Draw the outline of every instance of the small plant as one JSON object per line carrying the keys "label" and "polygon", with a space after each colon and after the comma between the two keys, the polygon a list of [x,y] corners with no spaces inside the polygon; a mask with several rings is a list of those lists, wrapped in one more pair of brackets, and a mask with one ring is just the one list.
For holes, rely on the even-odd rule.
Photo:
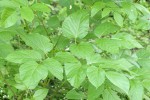
{"label": "small plant", "polygon": [[129,0],[0,0],[0,79],[0,99],[3,100],[68,100],[72,99],[85,100],[150,100],[150,32],[149,34],[150,26],[150,17],[149,4],[144,0],[135,0],[137,1]]}

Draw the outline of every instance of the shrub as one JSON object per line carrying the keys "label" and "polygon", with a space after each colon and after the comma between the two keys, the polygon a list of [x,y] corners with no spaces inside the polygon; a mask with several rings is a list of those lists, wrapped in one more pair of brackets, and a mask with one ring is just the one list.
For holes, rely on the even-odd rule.
{"label": "shrub", "polygon": [[0,0],[0,12],[1,16],[0,21],[0,93],[1,99],[20,100],[64,100],[62,99],[96,100],[150,100],[150,95],[149,93],[150,89],[150,33],[149,35],[150,23],[149,19],[150,12],[148,3],[144,0],[135,0],[137,1],[128,0],[55,0]]}

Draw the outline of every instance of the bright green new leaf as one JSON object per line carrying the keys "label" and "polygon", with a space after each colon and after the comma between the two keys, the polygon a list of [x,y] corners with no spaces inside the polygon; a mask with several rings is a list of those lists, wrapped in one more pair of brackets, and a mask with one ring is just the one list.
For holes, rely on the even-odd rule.
{"label": "bright green new leaf", "polygon": [[103,100],[121,100],[117,94],[118,93],[110,89],[105,89],[102,96],[103,96]]}
{"label": "bright green new leaf", "polygon": [[76,88],[78,88],[85,79],[86,75],[86,69],[84,69],[88,66],[82,66],[81,64],[77,63],[66,63],[65,66],[65,70],[67,78],[67,79],[70,83],[70,84]]}
{"label": "bright green new leaf", "polygon": [[34,61],[28,61],[28,62],[21,65],[19,69],[19,71],[20,79],[21,79],[28,89],[33,89],[38,85],[39,81],[43,79],[43,80],[47,77],[48,73],[48,72],[45,66],[41,65],[40,65]]}
{"label": "bright green new leaf", "polygon": [[40,61],[42,58],[40,54],[36,51],[32,50],[17,50],[19,51],[15,51],[10,54],[6,57],[6,60],[10,62],[19,63],[19,64],[31,61]]}
{"label": "bright green new leaf", "polygon": [[111,82],[116,86],[123,90],[126,94],[128,94],[130,85],[129,82],[128,78],[123,74],[116,72],[108,71],[110,72],[106,72],[106,75],[107,77],[110,81]]}
{"label": "bright green new leaf", "polygon": [[35,92],[33,96],[33,99],[36,100],[43,100],[46,96],[48,92],[48,89],[44,88],[40,89],[39,89],[36,91]]}
{"label": "bright green new leaf", "polygon": [[98,37],[99,37],[112,33],[114,33],[120,29],[117,25],[115,25],[110,22],[104,22],[106,23],[102,23],[97,26],[94,31],[95,35]]}
{"label": "bright green new leaf", "polygon": [[21,38],[25,41],[26,45],[30,46],[31,47],[36,50],[37,50],[46,54],[47,53],[52,50],[53,46],[52,42],[51,44],[49,38],[45,36],[41,35],[37,33],[33,33],[31,34],[25,35],[21,35]]}
{"label": "bright green new leaf", "polygon": [[62,27],[63,35],[68,38],[76,38],[74,39],[78,38],[82,39],[83,38],[88,34],[89,26],[89,16],[87,12],[85,11],[80,10],[82,11],[78,11],[68,16],[64,21],[62,25]]}
{"label": "bright green new leaf", "polygon": [[60,63],[56,60],[52,58],[50,58],[46,59],[43,63],[43,67],[44,66],[48,69],[50,73],[60,80],[64,79],[63,78],[63,68],[61,64],[62,63]]}
{"label": "bright green new leaf", "polygon": [[94,4],[91,9],[91,16],[92,18],[95,14],[96,16],[96,12],[97,14],[101,9],[105,7],[105,4],[102,2],[98,2],[94,3]]}
{"label": "bright green new leaf", "polygon": [[97,88],[103,84],[105,80],[105,71],[101,69],[99,69],[99,68],[94,66],[90,66],[89,68],[88,66],[87,72],[87,76],[91,84],[95,86]]}
{"label": "bright green new leaf", "polygon": [[114,14],[114,18],[117,24],[122,27],[123,25],[123,19],[122,15],[116,12]]}
{"label": "bright green new leaf", "polygon": [[70,47],[70,49],[71,53],[79,58],[84,58],[84,59],[89,56],[91,56],[94,52],[94,50],[91,44],[87,42],[82,42],[79,44],[72,44]]}
{"label": "bright green new leaf", "polygon": [[32,22],[32,21],[34,18],[34,14],[31,8],[29,7],[23,6],[25,7],[22,7],[20,11],[21,13],[21,17],[26,20],[30,22]]}
{"label": "bright green new leaf", "polygon": [[136,81],[131,81],[130,84],[131,82],[131,87],[129,92],[129,96],[130,100],[142,100],[143,98],[143,94],[144,90],[142,84],[139,82],[135,80]]}
{"label": "bright green new leaf", "polygon": [[74,63],[79,61],[70,53],[68,52],[58,52],[57,54],[56,52],[55,58],[59,61],[64,64],[65,63]]}
{"label": "bright green new leaf", "polygon": [[14,25],[14,23],[15,25],[18,19],[18,16],[16,10],[9,8],[5,8],[7,9],[4,9],[1,15],[0,23],[0,27],[1,26],[6,28]]}
{"label": "bright green new leaf", "polygon": [[42,3],[36,3],[31,6],[32,10],[44,12],[50,12],[50,9],[46,4]]}

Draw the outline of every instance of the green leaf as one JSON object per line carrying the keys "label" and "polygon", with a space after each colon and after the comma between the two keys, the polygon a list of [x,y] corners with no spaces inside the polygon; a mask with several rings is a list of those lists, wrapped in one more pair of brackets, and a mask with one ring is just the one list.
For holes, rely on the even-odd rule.
{"label": "green leaf", "polygon": [[71,91],[67,92],[66,97],[68,99],[84,99],[84,94],[81,92],[77,92],[74,90],[69,90]]}
{"label": "green leaf", "polygon": [[131,82],[131,87],[129,92],[129,96],[130,100],[142,100],[143,98],[143,94],[144,90],[142,84],[136,80],[132,81]]}
{"label": "green leaf", "polygon": [[111,10],[110,8],[104,8],[102,12],[102,18],[106,17],[107,16],[110,14]]}
{"label": "green leaf", "polygon": [[81,64],[77,63],[66,63],[65,66],[65,71],[67,78],[67,79],[70,83],[70,84],[76,88],[78,88],[85,79],[86,75],[86,69],[84,69],[88,66],[81,66]]}
{"label": "green leaf", "polygon": [[138,60],[139,65],[143,67],[144,68],[149,69],[150,67],[150,49],[146,48],[147,49],[144,48],[142,49],[137,52]]}
{"label": "green leaf", "polygon": [[97,26],[94,31],[95,35],[98,37],[99,37],[112,33],[114,33],[120,29],[119,27],[115,25],[110,22],[104,22],[106,23],[102,23]]}
{"label": "green leaf", "polygon": [[30,46],[31,47],[36,50],[37,50],[46,54],[47,53],[51,51],[53,47],[53,44],[49,42],[51,41],[48,39],[48,37],[41,35],[37,33],[33,33],[31,34],[25,35],[21,35],[21,37],[23,40],[24,42],[25,40],[26,45]]}
{"label": "green leaf", "polygon": [[[60,27],[60,22],[57,16],[53,16],[49,18],[48,23],[49,27],[56,28]],[[64,37],[59,37],[62,38]]]}
{"label": "green leaf", "polygon": [[4,30],[0,31],[0,41],[3,42],[8,43],[8,45],[10,41],[16,33],[12,31],[9,30],[5,31],[7,30]]}
{"label": "green leaf", "polygon": [[122,15],[116,12],[114,14],[114,18],[117,24],[122,27],[123,25],[123,17],[121,16]]}
{"label": "green leaf", "polygon": [[12,53],[14,50],[14,49],[11,44],[10,41],[13,37],[15,34],[15,32],[8,30],[7,31],[2,29],[0,32],[0,57],[5,58],[6,58],[8,54]]}
{"label": "green leaf", "polygon": [[64,64],[65,63],[74,63],[79,61],[70,53],[68,52],[58,52],[57,54],[56,52],[55,58],[59,61]]}
{"label": "green leaf", "polygon": [[39,81],[43,79],[43,80],[47,77],[48,73],[48,72],[45,66],[41,65],[40,65],[34,61],[28,61],[28,62],[21,65],[19,69],[20,78],[26,86],[27,87],[29,88],[27,89],[33,89],[38,85]]}
{"label": "green leaf", "polygon": [[31,8],[29,7],[23,6],[25,7],[22,7],[20,11],[21,13],[21,17],[26,20],[30,22],[32,22],[32,21],[34,18],[34,14]]}
{"label": "green leaf", "polygon": [[101,94],[103,93],[104,89],[104,85],[101,85],[100,87],[96,89],[92,84],[89,84],[88,89],[88,97],[87,95],[88,99],[89,100],[93,100],[97,99],[100,95]]}
{"label": "green leaf", "polygon": [[64,21],[62,27],[63,35],[68,38],[76,38],[74,39],[78,38],[82,39],[83,38],[88,34],[89,24],[89,16],[87,12],[85,11],[81,11],[83,10],[79,11],[78,11],[68,16]]}
{"label": "green leaf", "polygon": [[114,91],[110,89],[105,89],[103,94],[102,97],[103,95],[103,100],[121,100],[115,91]]}
{"label": "green leaf", "polygon": [[125,58],[120,58],[122,59],[103,59],[99,60],[99,64],[100,62],[104,68],[109,68],[117,70],[121,70],[130,71],[130,69],[134,66],[132,64],[128,62]]}
{"label": "green leaf", "polygon": [[9,8],[5,8],[7,9],[4,9],[1,15],[0,23],[0,27],[1,26],[6,28],[14,25],[14,23],[15,25],[18,19],[19,19],[17,14],[16,10]]}
{"label": "green leaf", "polygon": [[26,86],[22,81],[20,78],[20,75],[18,74],[16,74],[14,79],[16,82],[17,83],[13,85],[16,89],[23,90],[25,90],[29,88],[27,87]]}
{"label": "green leaf", "polygon": [[5,8],[18,8],[20,6],[18,4],[13,1],[7,0],[1,0],[0,3],[0,7]]}
{"label": "green leaf", "polygon": [[42,88],[43,89],[39,89],[36,91],[35,92],[33,96],[33,99],[36,100],[43,100],[46,96],[48,92],[48,89]]}
{"label": "green leaf", "polygon": [[95,53],[95,55],[93,52],[92,56],[90,55],[86,57],[86,60],[88,65],[95,63],[99,63],[100,59],[101,61],[101,56],[100,55]]}
{"label": "green leaf", "polygon": [[150,87],[149,83],[150,85],[150,80],[149,79],[145,79],[144,81],[143,79],[143,83],[142,81],[144,88],[146,88],[150,93]]}
{"label": "green leaf", "polygon": [[69,7],[69,6],[74,4],[74,0],[59,0],[59,4],[62,6],[64,6]]}
{"label": "green leaf", "polygon": [[28,2],[29,4],[28,0],[12,0],[20,6],[28,6]]}
{"label": "green leaf", "polygon": [[129,3],[126,4],[129,5],[125,7],[124,5],[123,8],[123,12],[125,12],[130,20],[134,23],[136,20],[138,16],[137,10],[134,5],[132,5]]}
{"label": "green leaf", "polygon": [[150,69],[150,59],[149,58],[145,58],[145,60],[143,57],[142,59],[138,59],[138,61],[139,65],[143,67],[143,68]]}
{"label": "green leaf", "polygon": [[124,32],[119,33],[115,34],[112,39],[114,38],[115,39],[116,39],[120,40],[121,47],[129,49],[136,48],[143,48],[143,47],[131,34]]}
{"label": "green leaf", "polygon": [[91,56],[94,52],[94,50],[91,44],[86,42],[82,42],[79,44],[72,44],[70,47],[70,49],[71,53],[79,58],[84,58],[84,59],[89,56]]}
{"label": "green leaf", "polygon": [[87,72],[87,76],[91,84],[93,85],[97,88],[103,84],[105,80],[105,71],[94,66],[90,66],[89,68],[88,66]]}
{"label": "green leaf", "polygon": [[137,53],[138,58],[141,59],[145,59],[143,58],[148,59],[150,56],[150,49],[148,48],[144,48],[140,50],[137,52]]}
{"label": "green leaf", "polygon": [[135,40],[133,36],[129,34],[125,33],[119,33],[115,34],[111,39],[106,38],[98,39],[96,42],[97,46],[103,50],[104,50],[111,53],[118,53],[120,49],[126,49],[139,48],[143,48],[143,46],[136,41],[138,40]]}
{"label": "green leaf", "polygon": [[115,39],[111,39],[103,38],[104,39],[100,39],[96,41],[97,46],[101,49],[114,54],[114,53],[118,53],[119,51],[120,46],[121,48],[120,40]]}
{"label": "green leaf", "polygon": [[46,4],[42,3],[36,3],[31,6],[32,10],[44,12],[50,12],[50,9]]}
{"label": "green leaf", "polygon": [[136,3],[134,4],[136,8],[140,11],[145,14],[149,14],[150,12],[147,8],[140,4]]}
{"label": "green leaf", "polygon": [[91,9],[91,16],[92,18],[95,14],[96,16],[96,12],[97,14],[101,9],[105,7],[105,4],[102,2],[98,2],[94,3],[94,4]]}
{"label": "green leaf", "polygon": [[6,57],[6,60],[10,62],[19,63],[19,64],[31,61],[40,61],[42,59],[41,55],[37,52],[33,50],[17,50],[19,51],[15,51],[10,54]]}
{"label": "green leaf", "polygon": [[56,60],[52,58],[49,58],[45,60],[44,59],[43,66],[46,66],[50,73],[60,80],[64,79],[63,78],[63,68],[61,64],[62,63],[60,63]]}
{"label": "green leaf", "polygon": [[106,72],[106,75],[107,77],[110,81],[111,82],[116,86],[123,90],[126,94],[128,94],[129,88],[130,86],[128,78],[122,74],[121,74],[117,72],[108,71],[110,72]]}

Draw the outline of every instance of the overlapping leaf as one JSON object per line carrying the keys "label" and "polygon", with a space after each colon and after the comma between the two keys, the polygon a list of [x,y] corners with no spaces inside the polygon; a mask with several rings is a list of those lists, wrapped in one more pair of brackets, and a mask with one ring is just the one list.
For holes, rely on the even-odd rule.
{"label": "overlapping leaf", "polygon": [[31,47],[35,50],[37,50],[46,54],[47,53],[52,50],[53,46],[52,42],[51,44],[50,41],[48,38],[48,37],[41,35],[37,33],[33,33],[31,34],[25,35],[21,35],[21,38],[25,41],[26,45],[30,46]]}
{"label": "overlapping leaf", "polygon": [[17,50],[19,51],[15,51],[10,54],[6,57],[6,60],[11,62],[18,63],[23,63],[31,61],[40,61],[42,58],[40,54],[36,51],[32,50]]}
{"label": "overlapping leaf", "polygon": [[107,77],[110,81],[111,82],[115,85],[121,89],[127,94],[128,94],[130,85],[128,78],[124,75],[117,72],[115,72],[109,71],[111,72],[107,72],[106,75]]}
{"label": "overlapping leaf", "polygon": [[45,66],[41,65],[40,65],[34,61],[28,61],[28,62],[21,65],[19,69],[20,78],[26,86],[28,89],[33,89],[38,85],[39,81],[46,78],[48,74],[48,72]]}
{"label": "overlapping leaf", "polygon": [[60,63],[56,60],[52,58],[50,58],[46,59],[43,63],[43,67],[44,66],[48,69],[50,73],[60,80],[64,79],[63,78],[63,68],[61,64],[62,63]]}

